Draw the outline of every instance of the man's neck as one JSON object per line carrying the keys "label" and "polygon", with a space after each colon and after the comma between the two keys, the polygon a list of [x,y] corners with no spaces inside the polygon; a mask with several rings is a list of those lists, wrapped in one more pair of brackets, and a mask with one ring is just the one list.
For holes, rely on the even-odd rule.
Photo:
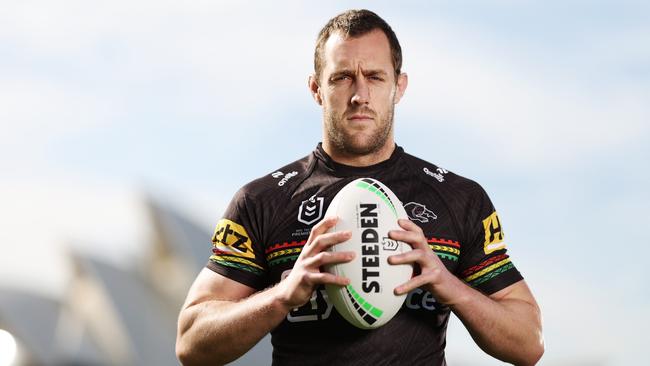
{"label": "man's neck", "polygon": [[332,145],[326,141],[323,141],[322,146],[324,151],[330,156],[332,160],[340,164],[357,167],[371,166],[389,159],[394,151],[395,149],[395,142],[390,138],[380,149],[372,153],[361,155],[351,154],[334,149]]}

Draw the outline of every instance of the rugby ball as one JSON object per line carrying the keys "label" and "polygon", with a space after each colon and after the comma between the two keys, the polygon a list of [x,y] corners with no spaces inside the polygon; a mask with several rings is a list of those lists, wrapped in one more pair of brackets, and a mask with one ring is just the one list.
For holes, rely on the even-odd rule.
{"label": "rugby ball", "polygon": [[407,295],[395,296],[394,288],[410,279],[413,271],[412,265],[390,265],[386,259],[392,255],[402,253],[412,249],[408,244],[390,239],[387,234],[391,230],[401,230],[396,220],[408,217],[400,201],[391,190],[379,181],[369,178],[360,178],[344,186],[336,195],[328,208],[325,216],[336,216],[340,219],[330,232],[348,230],[352,232],[352,236],[349,240],[331,247],[328,251],[353,251],[357,256],[350,262],[325,266],[325,270],[331,273],[349,278],[351,283],[347,286],[325,285],[328,297],[342,317],[358,328],[367,329],[377,328],[387,323],[400,309]]}

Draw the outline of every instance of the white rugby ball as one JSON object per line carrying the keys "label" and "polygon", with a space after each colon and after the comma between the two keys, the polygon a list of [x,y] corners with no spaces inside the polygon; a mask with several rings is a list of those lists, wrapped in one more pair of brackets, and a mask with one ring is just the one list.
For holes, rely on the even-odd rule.
{"label": "white rugby ball", "polygon": [[336,216],[340,219],[330,232],[348,230],[352,232],[352,238],[328,249],[333,252],[342,251],[353,251],[357,256],[350,262],[326,266],[325,270],[331,273],[349,278],[351,283],[347,286],[325,285],[329,298],[339,313],[349,322],[355,326],[364,329],[378,328],[388,322],[400,309],[407,295],[395,296],[394,288],[410,279],[413,271],[412,265],[390,265],[387,260],[389,256],[413,250],[408,244],[390,239],[387,234],[391,230],[399,230],[398,219],[408,217],[400,201],[391,190],[379,181],[369,178],[360,178],[349,183],[338,192],[329,207],[325,216]]}

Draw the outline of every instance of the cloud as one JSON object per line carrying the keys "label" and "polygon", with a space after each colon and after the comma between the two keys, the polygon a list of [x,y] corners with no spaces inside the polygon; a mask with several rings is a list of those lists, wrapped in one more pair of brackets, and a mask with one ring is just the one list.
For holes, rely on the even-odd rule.
{"label": "cloud", "polygon": [[[593,45],[579,46],[575,53],[591,48],[591,53],[569,63],[552,67],[543,59],[529,58],[543,51],[550,53],[549,58],[570,58],[576,55],[557,52],[550,46],[543,50],[529,46],[508,43],[482,34],[477,30],[440,21],[426,31],[409,29],[406,36],[411,52],[405,56],[406,71],[410,73],[410,84],[400,112],[405,114],[404,124],[430,122],[453,124],[453,129],[476,136],[482,136],[492,151],[498,153],[502,162],[521,165],[540,162],[574,164],[600,151],[621,148],[649,133],[650,106],[646,102],[649,89],[643,80],[605,80],[595,88],[589,77],[600,78],[598,73],[587,74],[575,69],[591,58],[597,58],[604,53],[607,46],[594,50]],[[613,62],[596,71],[605,74],[612,72],[619,63]],[[619,47],[619,37],[607,39],[608,46]]]}
{"label": "cloud", "polygon": [[[65,134],[73,130],[109,123],[119,109],[116,105],[80,90],[64,84],[56,84],[45,79],[24,76],[19,78],[15,77],[0,77],[0,95],[2,106],[0,110],[0,125],[4,131],[16,135],[10,137],[23,137],[54,136]],[[9,140],[8,136],[3,134],[3,137]]]}
{"label": "cloud", "polygon": [[[2,120],[13,121],[23,112],[22,125],[46,125],[40,113],[25,113],[25,106],[44,104],[50,124],[63,128],[77,120],[74,108],[89,121],[121,108],[129,117],[138,116],[138,123],[150,123],[159,116],[152,114],[158,108],[162,115],[175,115],[186,123],[228,126],[234,119],[248,126],[261,126],[290,102],[302,106],[311,104],[305,86],[306,75],[311,71],[312,44],[319,26],[328,16],[309,12],[299,3],[241,5],[233,3],[199,1],[186,4],[176,2],[120,1],[97,5],[73,0],[61,4],[36,1],[12,2],[0,16],[0,32],[15,58],[12,68],[21,83],[25,78],[29,86],[5,85],[0,93],[11,97],[19,110],[7,109]],[[640,73],[643,63],[628,60],[647,60],[648,54],[641,45],[649,41],[648,29],[640,26],[612,32],[610,28],[585,34],[585,41],[572,50],[538,42],[528,45],[518,38],[506,39],[480,24],[446,20],[441,13],[407,22],[396,16],[405,50],[405,68],[411,75],[411,82],[402,109],[404,125],[436,122],[452,124],[457,131],[476,137],[491,136],[492,148],[513,164],[561,161],[575,163],[598,150],[621,147],[648,133],[647,74],[645,80],[609,78],[623,64]],[[115,127],[133,121],[120,115],[109,118]],[[18,59],[26,59],[37,72],[20,67]],[[55,64],[47,67],[36,59]],[[66,74],[57,79],[57,71]]]}
{"label": "cloud", "polygon": [[[241,4],[203,1],[189,3],[145,1],[92,4],[82,1],[51,2],[29,1],[8,3],[0,15],[0,52],[4,55],[0,62],[0,123],[4,131],[0,138],[0,164],[3,174],[11,177],[55,174],[69,163],[64,151],[73,151],[90,159],[107,152],[97,150],[108,145],[117,151],[123,141],[108,138],[137,134],[133,148],[155,145],[158,139],[171,139],[181,125],[189,135],[194,131],[205,137],[240,125],[244,131],[268,129],[268,122],[292,109],[286,105],[286,100],[297,100],[297,104],[311,103],[306,88],[306,76],[311,68],[311,47],[315,32],[295,32],[296,29],[316,28],[300,5],[288,4],[281,10],[273,4],[254,4],[255,10]],[[279,10],[285,12],[281,17],[268,16]],[[280,21],[294,13],[293,22]],[[273,27],[273,35],[270,40],[266,29]],[[178,126],[170,132],[167,125]]]}
{"label": "cloud", "polygon": [[0,77],[0,127],[3,131],[0,135],[0,175],[11,179],[23,175],[33,175],[36,171],[41,174],[52,171],[60,163],[52,159],[51,144],[55,141],[82,133],[88,130],[108,126],[119,114],[121,109],[119,104],[65,85],[59,85],[42,79],[25,77],[21,78]]}

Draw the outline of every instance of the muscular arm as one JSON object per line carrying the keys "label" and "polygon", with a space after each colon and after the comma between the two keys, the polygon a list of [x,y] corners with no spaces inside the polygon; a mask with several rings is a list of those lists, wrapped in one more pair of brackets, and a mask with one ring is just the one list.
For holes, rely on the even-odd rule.
{"label": "muscular arm", "polygon": [[325,233],[337,223],[334,217],[322,221],[313,228],[309,238],[288,277],[275,286],[263,291],[255,293],[255,289],[236,282],[206,269],[201,272],[189,292],[187,299],[179,316],[176,349],[177,356],[184,365],[222,364],[235,360],[246,352],[283,320],[290,310],[306,303],[317,286],[321,284],[334,284],[343,286],[349,283],[348,279],[319,271],[322,265],[347,262],[353,259],[353,253],[348,252],[329,253],[326,249],[350,238],[350,232]]}
{"label": "muscular arm", "polygon": [[251,348],[272,329],[279,324],[289,311],[280,299],[276,287],[256,293],[254,289],[224,277],[208,269],[203,269],[190,290],[187,300],[179,317],[176,350],[178,358],[184,365],[201,364],[224,364],[238,358]]}
{"label": "muscular arm", "polygon": [[518,365],[534,365],[541,357],[544,350],[541,325],[541,316],[540,311],[526,283],[522,280],[488,297],[461,282],[458,286],[458,301],[450,306],[452,310],[461,320],[477,344],[487,353],[501,360]]}
{"label": "muscular arm", "polygon": [[406,242],[412,246],[413,250],[403,254],[393,256],[388,260],[392,264],[412,263],[420,266],[422,272],[394,290],[396,294],[403,294],[421,286],[431,292],[439,302],[449,306],[464,324],[479,347],[492,356],[504,361],[518,365],[534,365],[542,356],[544,349],[541,326],[541,316],[536,301],[523,280],[491,295],[489,297],[470,287],[448,271],[435,254],[429,248],[420,228],[409,220],[400,220],[399,224],[405,231],[392,231],[390,236],[394,239]]}

